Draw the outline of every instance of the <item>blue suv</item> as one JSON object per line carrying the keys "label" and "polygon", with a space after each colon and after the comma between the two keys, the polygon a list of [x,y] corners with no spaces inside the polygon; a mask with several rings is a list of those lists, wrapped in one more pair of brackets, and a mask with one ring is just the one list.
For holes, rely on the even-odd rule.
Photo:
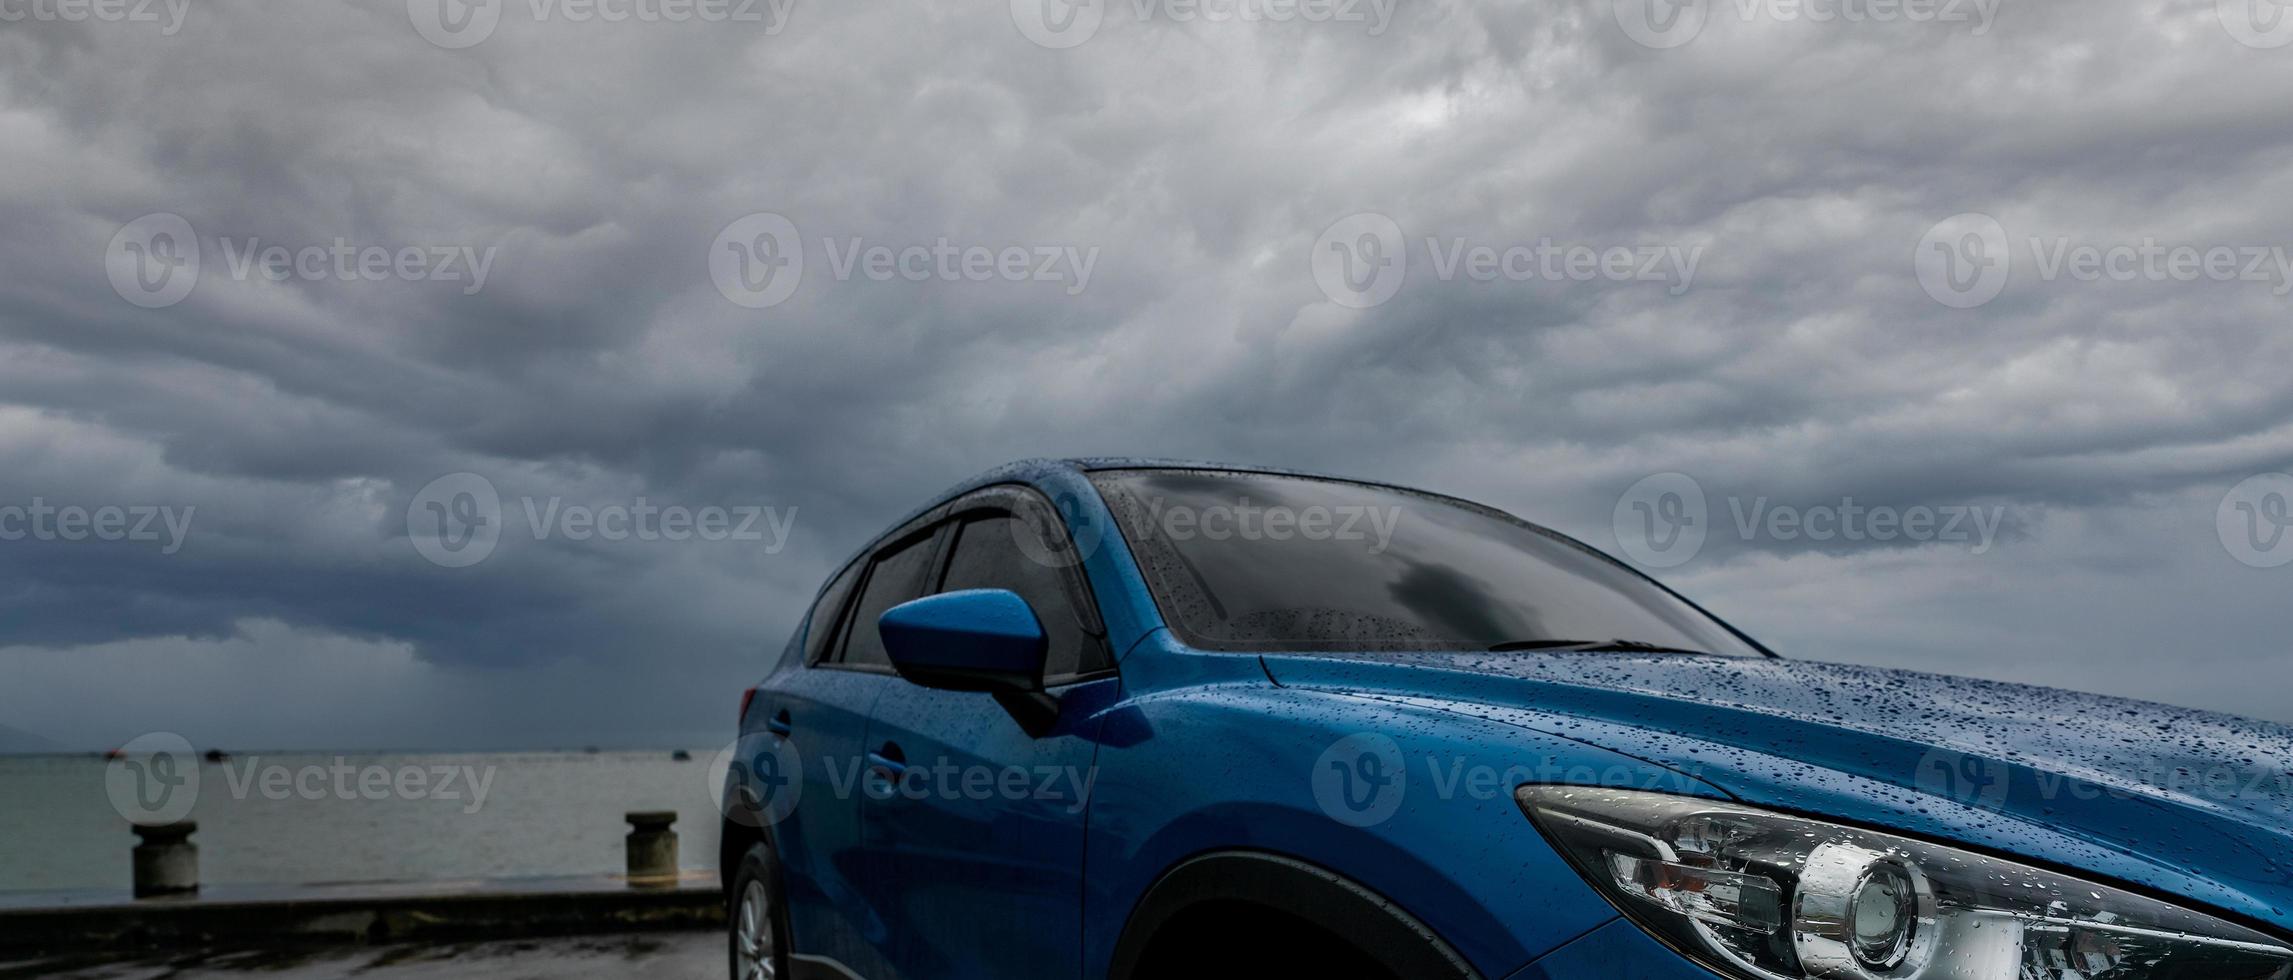
{"label": "blue suv", "polygon": [[882,534],[830,578],[775,668],[743,701],[740,740],[726,783],[723,867],[736,977],[1013,978],[1264,976],[1798,980],[2284,980],[2293,969],[2293,732],[2275,725],[2127,700],[1897,671],[1785,660],[1665,587],[1592,548],[1494,509],[1409,489],[1260,469],[1123,460],[1021,462],[977,477]]}

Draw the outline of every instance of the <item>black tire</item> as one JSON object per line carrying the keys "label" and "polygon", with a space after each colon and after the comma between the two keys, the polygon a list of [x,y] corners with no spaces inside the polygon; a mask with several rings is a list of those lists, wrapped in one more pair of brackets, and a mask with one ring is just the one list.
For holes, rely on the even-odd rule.
{"label": "black tire", "polygon": [[[789,976],[790,933],[777,859],[768,845],[759,843],[751,847],[739,862],[737,872],[727,891],[728,963],[732,980],[781,980]],[[763,955],[752,960],[743,955],[755,951],[749,932],[760,925],[771,940]],[[756,918],[751,920],[750,902],[761,896],[764,903]],[[762,964],[763,970],[756,970],[753,964]]]}

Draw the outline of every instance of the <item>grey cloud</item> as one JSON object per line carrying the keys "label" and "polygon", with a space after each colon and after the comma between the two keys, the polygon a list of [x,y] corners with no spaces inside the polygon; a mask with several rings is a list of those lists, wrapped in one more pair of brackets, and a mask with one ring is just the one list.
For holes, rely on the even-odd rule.
{"label": "grey cloud", "polygon": [[[2211,536],[2212,504],[2245,475],[2293,466],[2293,347],[2284,298],[2246,284],[2040,282],[2025,260],[1999,300],[1967,312],[1934,303],[1913,276],[1912,250],[1939,219],[1990,212],[2015,236],[2270,245],[2293,227],[2281,54],[2238,46],[2204,3],[2009,6],[1983,37],[1943,25],[1714,22],[1685,48],[1651,51],[1623,35],[1606,0],[1515,7],[1402,1],[1389,27],[1138,22],[1125,3],[1077,50],[1034,47],[997,4],[974,9],[798,3],[777,35],[740,24],[535,23],[516,2],[484,44],[448,51],[422,41],[395,0],[293,6],[222,0],[195,6],[175,37],[122,24],[0,25],[0,488],[0,497],[197,506],[182,553],[46,542],[0,545],[1,643],[96,716],[133,706],[72,679],[120,662],[204,656],[253,672],[283,656],[325,663],[388,649],[428,683],[468,682],[499,720],[452,730],[501,743],[542,721],[514,706],[517,676],[548,676],[627,737],[681,730],[750,676],[831,565],[879,525],[966,473],[1018,456],[1130,452],[1245,460],[1390,479],[1480,497],[1610,546],[1616,496],[1647,474],[1689,472],[1719,498],[2005,508],[2004,540],[1988,555],[1874,543],[1718,539],[1673,578],[1723,589],[1724,611],[1817,652],[2126,691],[2148,651],[2080,603],[1998,601],[2019,580],[2153,604],[2158,634],[2197,635],[2247,669],[2288,680],[2266,619],[2224,608],[2272,574],[2229,562]],[[432,479],[466,470],[521,498],[799,508],[787,549],[512,539],[474,569],[436,568],[407,540],[405,509]],[[1436,280],[1424,238],[1484,244],[1705,245],[1693,284]],[[499,249],[483,291],[437,282],[278,282],[230,277],[216,240]],[[958,244],[1099,248],[1087,290],[1051,283],[836,280],[822,239],[897,247]],[[146,311],[114,295],[101,256],[120,225],[152,211],[179,212],[205,239],[201,283],[183,303]],[[1308,270],[1315,237],[1357,211],[1390,215],[1416,243],[1398,296],[1358,313],[1327,302]],[[764,210],[788,216],[804,237],[805,279],[786,303],[751,311],[718,295],[707,251],[728,222]],[[1796,616],[1900,587],[1971,621],[1949,636],[1851,631]],[[2061,639],[2009,667],[1963,651],[2043,620]],[[2217,683],[2175,678],[2174,699],[2265,713],[2227,667]],[[621,712],[603,690],[628,677],[647,695]],[[425,688],[382,685],[413,720]],[[357,737],[390,742],[383,716]]]}

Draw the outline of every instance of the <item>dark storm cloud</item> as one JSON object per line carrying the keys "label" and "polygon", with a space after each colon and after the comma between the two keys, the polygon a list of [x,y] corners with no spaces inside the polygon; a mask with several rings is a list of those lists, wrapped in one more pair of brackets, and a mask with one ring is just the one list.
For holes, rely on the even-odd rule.
{"label": "dark storm cloud", "polygon": [[[1946,667],[2268,713],[2237,680],[2158,682],[2155,643],[2202,635],[2216,676],[2285,675],[2282,627],[2248,605],[2285,576],[2234,561],[2214,538],[2214,508],[2239,480],[2293,463],[2288,300],[2264,283],[2041,280],[2029,243],[2278,246],[2293,227],[2293,113],[2281,86],[2292,51],[2239,44],[2212,3],[2004,6],[1991,23],[1808,22],[1716,3],[1695,40],[1670,50],[1635,44],[1609,1],[1496,6],[1399,1],[1387,22],[1210,22],[1123,0],[1073,49],[1031,44],[1007,9],[799,3],[774,22],[582,23],[512,0],[487,38],[464,49],[429,44],[399,2],[267,4],[199,3],[172,35],[142,23],[0,23],[0,499],[191,509],[186,543],[26,541],[0,545],[10,658],[0,704],[30,730],[85,741],[163,710],[96,683],[125,664],[188,691],[178,724],[326,742],[328,732],[233,721],[335,688],[282,662],[335,663],[388,712],[355,726],[361,741],[514,740],[551,726],[526,689],[545,677],[553,706],[622,733],[709,731],[826,570],[879,525],[964,474],[1021,455],[1136,453],[1256,461],[1410,482],[1488,500],[1613,548],[1619,496],[1651,474],[1687,473],[1708,495],[1705,550],[1666,575],[1795,653]],[[2003,515],[1992,546],[1740,534],[1732,506],[1827,507],[1850,498],[1870,508],[1975,507]],[[629,507],[793,510],[786,541],[604,541],[528,533],[525,506]],[[1445,250],[1534,246],[1695,252],[1691,281],[1441,278]],[[1939,220],[1986,212],[2013,242],[2015,274],[1998,298],[1969,311],[1938,304],[1914,273],[1913,252]],[[151,212],[180,214],[200,237],[202,274],[188,298],[146,310],[115,291],[104,257],[122,227]],[[505,537],[482,564],[443,569],[417,552],[407,518],[434,479],[480,473],[502,496]],[[1333,301],[1312,273],[1318,235],[1365,212],[1403,231],[1408,275],[1390,300],[1357,310]],[[711,275],[719,231],[755,212],[782,214],[800,234],[803,281],[777,305],[736,306]],[[847,256],[938,244],[1029,253],[1029,277],[872,279]],[[250,249],[328,250],[420,251],[423,278],[240,274]],[[2049,641],[2010,662],[1970,654],[2042,623]],[[486,281],[438,276],[437,251],[486,257]]]}

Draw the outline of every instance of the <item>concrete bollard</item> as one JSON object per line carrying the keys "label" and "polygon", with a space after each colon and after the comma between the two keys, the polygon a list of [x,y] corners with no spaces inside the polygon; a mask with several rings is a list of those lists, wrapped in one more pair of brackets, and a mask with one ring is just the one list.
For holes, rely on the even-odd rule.
{"label": "concrete bollard", "polygon": [[679,815],[672,811],[628,812],[625,818],[633,827],[626,840],[627,875],[632,885],[660,883],[664,880],[673,881],[680,872],[678,841],[676,833],[670,829]]}
{"label": "concrete bollard", "polygon": [[133,830],[142,841],[133,849],[133,894],[137,899],[198,892],[198,848],[188,840],[197,829],[197,824],[191,820],[161,825],[134,825]]}

